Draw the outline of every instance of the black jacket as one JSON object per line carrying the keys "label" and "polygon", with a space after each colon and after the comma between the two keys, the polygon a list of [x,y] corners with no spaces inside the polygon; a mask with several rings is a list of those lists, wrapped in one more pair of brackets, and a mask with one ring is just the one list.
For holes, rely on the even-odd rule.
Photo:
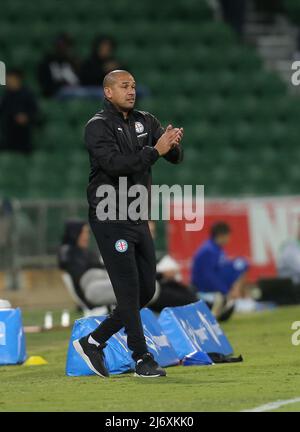
{"label": "black jacket", "polygon": [[52,54],[46,55],[38,67],[38,79],[43,96],[48,97],[52,97],[58,92],[61,87],[75,85],[79,84],[78,63],[76,59],[70,56],[62,57],[54,53]]}
{"label": "black jacket", "polygon": [[[154,147],[164,130],[158,120],[152,114],[142,111],[132,110],[126,120],[123,116],[109,101],[105,99],[104,108],[88,121],[85,130],[85,143],[89,153],[90,163],[90,173],[87,194],[89,205],[89,217],[93,220],[97,220],[96,208],[101,198],[96,198],[96,190],[101,185],[111,185],[115,188],[117,199],[116,214],[119,219],[118,197],[119,189],[119,177],[127,177],[127,188],[138,184],[150,188],[151,184],[151,166],[159,159],[159,153]],[[163,158],[174,164],[181,162],[183,158],[183,149],[179,146],[170,150]],[[131,201],[128,197],[128,206]]]}

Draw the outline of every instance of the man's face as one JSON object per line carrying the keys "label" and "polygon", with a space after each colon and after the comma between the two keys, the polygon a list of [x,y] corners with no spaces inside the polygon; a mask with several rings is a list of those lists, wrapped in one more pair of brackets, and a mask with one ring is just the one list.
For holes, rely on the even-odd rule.
{"label": "man's face", "polygon": [[136,85],[133,76],[127,73],[121,73],[115,75],[113,83],[109,87],[105,87],[104,90],[106,98],[123,111],[129,111],[134,108],[136,97]]}
{"label": "man's face", "polygon": [[113,47],[111,41],[107,40],[103,40],[98,46],[97,52],[99,57],[99,58],[104,59],[108,58],[111,56],[112,56],[113,51]]}
{"label": "man's face", "polygon": [[77,244],[80,248],[87,249],[89,245],[90,234],[88,225],[84,225],[78,238],[77,243]]}
{"label": "man's face", "polygon": [[14,74],[9,74],[7,75],[6,84],[8,89],[14,91],[19,90],[21,86],[21,80],[18,75]]}

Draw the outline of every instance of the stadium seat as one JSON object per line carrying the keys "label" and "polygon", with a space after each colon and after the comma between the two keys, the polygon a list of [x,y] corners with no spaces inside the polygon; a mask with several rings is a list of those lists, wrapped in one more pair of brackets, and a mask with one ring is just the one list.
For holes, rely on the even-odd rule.
{"label": "stadium seat", "polygon": [[[73,35],[80,56],[89,54],[91,41],[97,33],[113,35],[118,44],[118,56],[125,67],[134,72],[139,84],[147,86],[151,96],[138,101],[138,108],[154,113],[164,126],[171,123],[185,126],[185,163],[175,169],[162,161],[154,167],[155,178],[160,182],[207,183],[207,194],[261,193],[276,190],[276,176],[286,170],[286,183],[295,191],[297,178],[296,169],[288,170],[289,161],[285,154],[287,144],[295,161],[300,162],[299,154],[293,150],[298,148],[298,126],[300,111],[298,101],[288,93],[278,76],[265,70],[259,57],[253,47],[240,44],[231,28],[223,22],[213,20],[212,10],[208,3],[195,0],[175,0],[171,3],[163,3],[157,0],[136,3],[131,9],[129,19],[127,0],[115,0],[108,9],[104,3],[91,0],[73,1],[71,17],[69,6],[63,2],[44,0],[38,6],[30,3],[24,7],[22,0],[2,0],[0,20],[0,49],[8,63],[17,63],[25,69],[29,84],[37,91],[36,66],[49,47],[55,35],[63,30]],[[83,143],[83,131],[85,123],[101,107],[98,101],[73,100],[65,102],[41,99],[40,103],[46,124],[35,133],[35,153],[28,158],[16,158],[19,172],[30,164],[30,170],[24,171],[23,188],[18,189],[18,181],[12,177],[12,158],[4,152],[0,156],[0,185],[2,194],[17,193],[21,196],[41,197],[84,198],[88,172],[88,156]],[[247,186],[232,182],[233,172],[251,180]],[[300,9],[293,0],[285,0],[286,7],[297,17]],[[62,167],[67,160],[71,168],[65,173]],[[268,179],[260,173],[269,169]]]}

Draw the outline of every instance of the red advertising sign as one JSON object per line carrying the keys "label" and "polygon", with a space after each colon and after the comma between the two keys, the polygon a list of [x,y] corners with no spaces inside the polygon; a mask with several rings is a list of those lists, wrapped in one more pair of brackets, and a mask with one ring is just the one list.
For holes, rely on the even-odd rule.
{"label": "red advertising sign", "polygon": [[186,224],[192,222],[185,220],[175,220],[174,216],[175,200],[171,205],[171,218],[168,228],[168,246],[170,255],[178,261],[181,267],[184,280],[189,283],[192,257],[199,246],[208,238],[211,225],[218,221],[225,221],[232,227],[232,236],[231,241],[225,251],[232,257],[241,256],[247,258],[250,263],[249,280],[253,281],[262,276],[274,276],[276,272],[276,260],[280,247],[284,241],[296,237],[299,229],[300,213],[300,196],[296,197],[233,199],[206,199],[204,206],[204,224],[202,229],[197,231],[187,231]]}

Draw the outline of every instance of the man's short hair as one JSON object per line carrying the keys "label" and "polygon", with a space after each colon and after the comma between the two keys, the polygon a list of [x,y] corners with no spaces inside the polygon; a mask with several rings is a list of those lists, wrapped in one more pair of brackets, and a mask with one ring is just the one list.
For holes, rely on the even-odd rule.
{"label": "man's short hair", "polygon": [[214,239],[220,235],[225,235],[231,233],[231,229],[229,225],[226,223],[221,221],[213,224],[210,230],[210,234],[213,239]]}

